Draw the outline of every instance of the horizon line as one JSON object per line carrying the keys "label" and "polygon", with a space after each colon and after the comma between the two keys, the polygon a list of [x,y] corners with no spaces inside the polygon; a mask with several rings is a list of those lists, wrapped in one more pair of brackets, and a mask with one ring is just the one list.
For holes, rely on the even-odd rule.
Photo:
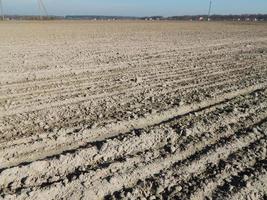
{"label": "horizon line", "polygon": [[[198,16],[208,16],[207,14],[195,14],[189,15],[191,14],[179,15],[172,15],[168,16],[160,15],[148,15],[140,16],[122,15],[108,15],[100,14],[102,15],[92,14],[69,14],[65,15],[47,15],[47,17],[59,17],[76,16],[80,16],[97,17],[122,17],[139,18],[156,17],[166,18],[175,17],[180,17],[193,16],[191,17]],[[267,13],[243,13],[241,14],[211,14],[210,16],[238,16],[255,15],[267,15]],[[4,14],[6,17],[11,16],[22,16],[20,17],[27,16],[41,16],[37,14],[30,15],[26,14]]]}

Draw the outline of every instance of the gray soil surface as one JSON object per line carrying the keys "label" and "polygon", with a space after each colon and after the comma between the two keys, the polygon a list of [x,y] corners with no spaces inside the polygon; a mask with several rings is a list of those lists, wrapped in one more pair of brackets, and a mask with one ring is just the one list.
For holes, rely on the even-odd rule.
{"label": "gray soil surface", "polygon": [[68,21],[33,22],[23,21],[19,22],[0,22],[0,200],[73,199],[138,199],[142,200],[175,199],[187,200],[232,199],[237,200],[248,199],[263,200],[267,199],[267,40],[267,23],[163,22],[122,21],[112,22]]}

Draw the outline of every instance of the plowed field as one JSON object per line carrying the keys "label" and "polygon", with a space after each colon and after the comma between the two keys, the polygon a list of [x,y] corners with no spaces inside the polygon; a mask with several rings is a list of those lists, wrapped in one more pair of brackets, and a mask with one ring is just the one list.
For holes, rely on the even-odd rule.
{"label": "plowed field", "polygon": [[104,22],[70,21],[32,22],[0,22],[0,199],[90,199],[138,199],[142,200],[171,199],[263,199],[267,198],[267,23],[179,22],[154,22],[126,21]]}

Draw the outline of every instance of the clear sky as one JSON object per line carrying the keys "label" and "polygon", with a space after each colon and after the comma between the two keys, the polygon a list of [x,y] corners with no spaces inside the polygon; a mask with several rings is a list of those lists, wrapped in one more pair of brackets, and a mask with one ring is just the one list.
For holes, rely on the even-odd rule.
{"label": "clear sky", "polygon": [[[102,15],[137,16],[150,16],[154,15],[169,16],[193,14],[207,14],[208,10],[209,0],[43,0],[50,15]],[[213,5],[212,14],[237,14],[258,13],[267,14],[267,0],[213,0]],[[11,14],[15,14],[38,15],[38,7],[37,0],[1,0],[3,1],[5,13]]]}

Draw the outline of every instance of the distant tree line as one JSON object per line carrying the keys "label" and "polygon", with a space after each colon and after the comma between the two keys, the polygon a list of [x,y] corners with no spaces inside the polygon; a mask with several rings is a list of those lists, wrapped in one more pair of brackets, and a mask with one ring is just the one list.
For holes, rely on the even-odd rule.
{"label": "distant tree line", "polygon": [[208,19],[216,21],[231,21],[235,20],[244,21],[249,21],[247,20],[253,21],[257,20],[258,21],[267,21],[267,14],[246,14],[242,15],[210,15],[212,16],[204,15],[200,15],[188,16],[190,15],[184,16],[179,16],[167,17],[168,20],[197,20],[201,19],[206,20]]}
{"label": "distant tree line", "polygon": [[66,18],[62,16],[63,17],[59,16],[39,16],[33,15],[35,16],[25,15],[7,15],[3,18],[5,18],[5,20],[51,20],[62,19]]}
{"label": "distant tree line", "polygon": [[225,20],[229,21],[236,20],[242,21],[246,21],[250,20],[251,21],[255,21],[255,19],[259,21],[267,21],[267,14],[248,14],[246,15],[210,15],[212,16],[204,15],[196,15],[176,16],[168,17],[158,16],[138,17],[131,17],[125,16],[127,17],[115,16],[104,16],[84,15],[70,15],[65,17],[65,19],[73,19],[80,20],[84,19],[89,20],[114,20],[118,19],[121,20],[125,19],[129,20],[133,19],[146,20],[201,20],[199,19],[206,20],[225,21]]}
{"label": "distant tree line", "polygon": [[124,16],[126,17],[122,16],[107,16],[91,15],[68,15],[64,17],[66,18],[64,19],[75,20],[115,20],[120,19],[118,20],[129,19],[139,19],[138,17]]}
{"label": "distant tree line", "polygon": [[31,16],[11,15],[5,16],[6,21],[7,20],[191,20],[195,21],[200,20],[224,21],[267,21],[267,14],[247,14],[243,15],[210,15],[212,16],[204,15],[196,15],[174,16],[170,17],[156,16],[141,17],[121,16],[108,16],[88,15],[78,15],[56,16]]}

